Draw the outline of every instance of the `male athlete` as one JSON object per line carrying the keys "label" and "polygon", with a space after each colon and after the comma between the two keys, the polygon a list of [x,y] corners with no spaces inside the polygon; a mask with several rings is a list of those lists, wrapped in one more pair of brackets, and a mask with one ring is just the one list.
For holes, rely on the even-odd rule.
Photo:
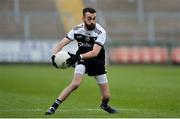
{"label": "male athlete", "polygon": [[45,114],[48,115],[54,114],[59,105],[76,89],[80,86],[82,79],[83,81],[83,76],[86,72],[89,76],[93,76],[96,80],[98,85],[99,85],[102,97],[102,102],[100,106],[102,109],[109,113],[116,113],[117,111],[108,105],[108,103],[110,99],[110,93],[105,68],[105,55],[104,46],[103,48],[106,38],[106,33],[104,29],[98,24],[96,22],[96,13],[95,9],[91,8],[84,8],[83,11],[83,18],[82,16],[83,23],[74,27],[67,35],[64,39],[59,42],[53,50],[52,63],[57,69],[57,66],[55,62],[54,63],[55,54],[59,52],[63,47],[71,42],[71,41],[76,40],[78,43],[78,47],[79,47],[75,55],[70,53],[68,54],[71,56],[67,61],[68,66],[70,66],[75,67],[74,72],[74,77],[71,83],[61,92],[59,96],[54,103],[47,111]]}

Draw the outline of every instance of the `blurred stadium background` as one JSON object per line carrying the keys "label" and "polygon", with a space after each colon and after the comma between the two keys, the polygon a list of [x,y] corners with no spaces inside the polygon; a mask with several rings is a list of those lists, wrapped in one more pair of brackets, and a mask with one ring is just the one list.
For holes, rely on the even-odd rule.
{"label": "blurred stadium background", "polygon": [[[168,117],[180,117],[180,77],[180,66],[174,66],[174,64],[180,64],[180,0],[0,0],[0,117],[41,117],[48,117],[43,114],[56,98],[59,92],[71,81],[73,73],[73,68],[69,68],[65,70],[58,70],[50,64],[51,51],[54,45],[65,36],[71,27],[81,22],[81,12],[83,8],[87,6],[96,8],[97,12],[98,22],[107,30],[108,36],[106,47],[107,64],[131,64],[129,65],[107,65],[109,82],[111,90],[112,98],[110,104],[121,112],[114,115],[109,115],[103,112],[99,107],[100,96],[94,80],[90,77],[85,76],[85,80],[79,90],[74,93],[69,97],[67,102],[63,103],[57,113],[50,117],[74,117],[79,118],[84,117],[93,118],[136,117],[159,117],[163,118]],[[74,53],[77,48],[76,42],[74,42],[64,49]]]}
{"label": "blurred stadium background", "polygon": [[[108,34],[107,49],[107,61],[112,64],[146,63],[165,64],[176,64],[180,63],[180,1],[178,0],[0,0],[0,63],[14,63],[18,62],[22,63],[37,63],[42,62],[46,63],[49,62],[52,48],[58,40],[64,37],[71,27],[81,22],[81,11],[83,7],[88,6],[93,7],[97,9],[98,22],[106,29]],[[71,46],[70,50],[74,51]]]}

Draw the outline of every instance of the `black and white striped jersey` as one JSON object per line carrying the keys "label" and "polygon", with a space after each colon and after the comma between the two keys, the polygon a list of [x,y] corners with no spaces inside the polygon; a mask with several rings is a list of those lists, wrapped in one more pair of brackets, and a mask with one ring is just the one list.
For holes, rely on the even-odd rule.
{"label": "black and white striped jersey", "polygon": [[94,45],[94,44],[98,44],[98,45],[102,46],[102,48],[100,52],[96,58],[93,59],[99,59],[104,60],[105,56],[105,54],[104,47],[103,47],[106,40],[106,31],[97,23],[96,22],[96,26],[94,30],[90,31],[86,30],[85,27],[84,23],[83,23],[81,24],[80,24],[76,26],[68,33],[66,37],[71,40],[76,40],[78,43],[78,48],[79,46],[77,53],[80,54],[85,53],[92,50]]}

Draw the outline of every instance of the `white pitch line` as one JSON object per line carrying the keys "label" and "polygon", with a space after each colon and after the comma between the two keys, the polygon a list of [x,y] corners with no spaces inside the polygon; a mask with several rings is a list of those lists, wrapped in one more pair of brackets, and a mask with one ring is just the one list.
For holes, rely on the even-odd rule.
{"label": "white pitch line", "polygon": [[[23,111],[27,112],[31,111],[29,112],[34,112],[38,111],[36,112],[44,111],[46,110],[40,109],[0,109],[0,112],[9,112],[7,111],[11,112],[15,111],[18,112],[16,111],[20,112],[24,112]],[[77,108],[79,109],[74,108],[72,109],[58,109],[57,112],[58,110],[63,111],[98,111],[102,109],[90,108]]]}
{"label": "white pitch line", "polygon": [[[37,109],[39,108],[35,109],[36,108],[32,109],[34,108],[30,109],[14,109],[10,108],[12,109],[0,109],[0,112],[14,112],[12,111],[21,112],[36,112],[47,111],[43,109]],[[72,111],[100,111],[103,109],[97,108],[78,108],[66,109],[62,109],[60,108],[56,111],[58,111],[58,110],[63,112]],[[116,108],[117,110],[122,111],[131,111],[131,112],[135,111],[139,111],[142,109],[135,109],[131,108],[133,109],[123,108],[119,108],[121,109]]]}
{"label": "white pitch line", "polygon": [[0,109],[0,112],[9,112],[7,111],[12,112],[14,111],[19,112],[30,112],[43,111],[42,109]]}

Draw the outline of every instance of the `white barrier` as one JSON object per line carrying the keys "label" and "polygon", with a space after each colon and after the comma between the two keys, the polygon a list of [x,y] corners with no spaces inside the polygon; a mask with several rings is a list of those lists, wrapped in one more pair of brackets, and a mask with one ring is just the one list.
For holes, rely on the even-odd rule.
{"label": "white barrier", "polygon": [[[30,40],[26,41],[18,40],[0,40],[0,62],[7,63],[13,62],[13,63],[17,62],[22,63],[31,62],[33,63],[40,62],[44,63],[52,61],[51,60],[50,58],[52,54],[52,49],[56,44],[59,41],[48,40],[50,41],[38,40]],[[71,44],[64,48],[64,50],[71,51],[69,52],[75,53],[77,46],[75,45],[71,45],[75,42],[71,43]]]}

